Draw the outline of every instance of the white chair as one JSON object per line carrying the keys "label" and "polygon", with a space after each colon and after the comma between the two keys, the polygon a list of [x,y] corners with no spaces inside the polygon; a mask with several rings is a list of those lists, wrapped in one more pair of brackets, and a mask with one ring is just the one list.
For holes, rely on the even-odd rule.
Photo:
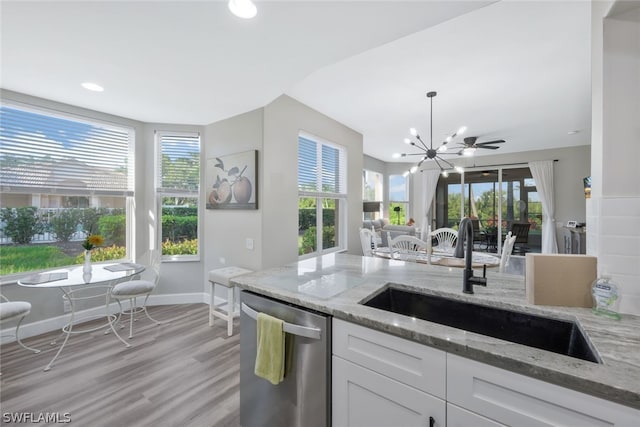
{"label": "white chair", "polygon": [[[231,284],[231,280],[244,274],[252,273],[252,271],[241,267],[231,266],[209,271],[209,281],[211,285],[209,321],[209,326],[214,326],[215,316],[227,322],[227,330],[228,336],[233,336],[233,319],[239,315],[235,308],[235,286]],[[217,306],[215,303],[215,293],[216,285],[220,285],[227,289],[227,295],[226,308],[221,305]]]}
{"label": "white chair", "polygon": [[19,334],[19,328],[24,318],[30,313],[31,305],[29,302],[21,301],[10,301],[4,296],[0,294],[0,323],[14,319],[19,319],[17,323],[15,334],[16,340],[19,345],[25,349],[33,352],[34,353],[40,353],[40,350],[29,347],[21,342]]}
{"label": "white chair", "polygon": [[[427,260],[428,264],[431,264],[431,255],[434,249],[434,247],[441,252],[452,253],[456,245],[457,239],[457,231],[451,228],[445,228],[447,227],[434,230],[429,233],[426,241],[427,243],[427,251],[428,255]],[[436,241],[436,246],[433,245],[434,238]]]}
{"label": "white chair", "polygon": [[512,236],[511,230],[506,236],[502,247],[502,251],[499,269],[499,272],[503,272],[508,265],[510,256],[511,256],[515,243],[517,236]]}
{"label": "white chair", "polygon": [[405,235],[401,235],[389,240],[389,246],[391,254],[391,258],[396,259],[417,261],[420,255],[426,255],[427,243],[414,236]]}
{"label": "white chair", "polygon": [[377,246],[375,234],[370,230],[366,228],[360,228],[360,238],[362,250],[364,256],[373,256],[373,250],[377,249]]}
{"label": "white chair", "polygon": [[[160,252],[156,250],[151,251],[151,262],[146,271],[150,270],[154,277],[150,280],[135,279],[119,283],[111,288],[110,293],[110,297],[118,302],[120,310],[114,323],[119,323],[122,315],[129,315],[129,338],[133,338],[133,324],[136,314],[144,313],[148,319],[158,325],[163,324],[150,316],[146,308],[146,303],[150,294],[155,288],[159,280],[160,256]],[[124,300],[129,300],[129,308],[124,310],[121,303]],[[138,307],[135,300],[140,297],[144,297],[143,303]]]}

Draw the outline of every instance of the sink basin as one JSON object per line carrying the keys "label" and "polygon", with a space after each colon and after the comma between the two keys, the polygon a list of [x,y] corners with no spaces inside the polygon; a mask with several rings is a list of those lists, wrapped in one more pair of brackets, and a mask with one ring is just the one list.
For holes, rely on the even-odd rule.
{"label": "sink basin", "polygon": [[536,315],[461,301],[439,296],[422,294],[401,289],[390,287],[362,304],[367,306],[404,315],[504,340],[561,354],[596,363],[602,363],[585,334],[575,322]]}

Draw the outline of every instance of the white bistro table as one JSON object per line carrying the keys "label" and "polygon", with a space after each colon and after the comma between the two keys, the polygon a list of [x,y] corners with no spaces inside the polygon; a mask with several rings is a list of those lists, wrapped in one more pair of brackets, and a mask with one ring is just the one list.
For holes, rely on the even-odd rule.
{"label": "white bistro table", "polygon": [[[20,286],[36,289],[43,289],[58,288],[63,294],[63,299],[69,301],[70,306],[69,321],[62,328],[63,342],[55,355],[44,370],[48,371],[61,353],[71,334],[89,332],[109,327],[114,334],[127,348],[131,346],[117,332],[113,325],[116,316],[109,313],[109,298],[110,289],[116,284],[145,270],[144,265],[124,262],[120,263],[93,264],[91,273],[83,273],[83,266],[66,269],[59,269],[36,274],[24,278],[17,281]],[[76,318],[76,302],[93,298],[105,297],[105,316],[106,323],[90,329],[74,329],[74,325],[93,319],[91,318]],[[56,343],[55,339],[52,344]]]}

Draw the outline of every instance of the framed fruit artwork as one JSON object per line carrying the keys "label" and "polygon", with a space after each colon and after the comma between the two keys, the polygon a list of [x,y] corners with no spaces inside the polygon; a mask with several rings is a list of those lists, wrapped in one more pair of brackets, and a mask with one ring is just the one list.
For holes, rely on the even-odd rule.
{"label": "framed fruit artwork", "polygon": [[208,159],[206,169],[206,209],[258,209],[258,172],[257,168],[258,160],[258,150],[249,151]]}

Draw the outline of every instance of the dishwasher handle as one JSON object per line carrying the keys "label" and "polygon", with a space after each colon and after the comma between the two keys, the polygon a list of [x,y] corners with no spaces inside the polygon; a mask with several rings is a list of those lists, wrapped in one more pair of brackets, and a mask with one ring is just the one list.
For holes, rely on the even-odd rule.
{"label": "dishwasher handle", "polygon": [[[321,339],[321,329],[319,328],[303,326],[284,322],[283,327],[284,332],[299,336],[304,337],[315,339]],[[241,308],[244,313],[252,319],[257,320],[258,313],[253,309],[244,303],[242,303]]]}

